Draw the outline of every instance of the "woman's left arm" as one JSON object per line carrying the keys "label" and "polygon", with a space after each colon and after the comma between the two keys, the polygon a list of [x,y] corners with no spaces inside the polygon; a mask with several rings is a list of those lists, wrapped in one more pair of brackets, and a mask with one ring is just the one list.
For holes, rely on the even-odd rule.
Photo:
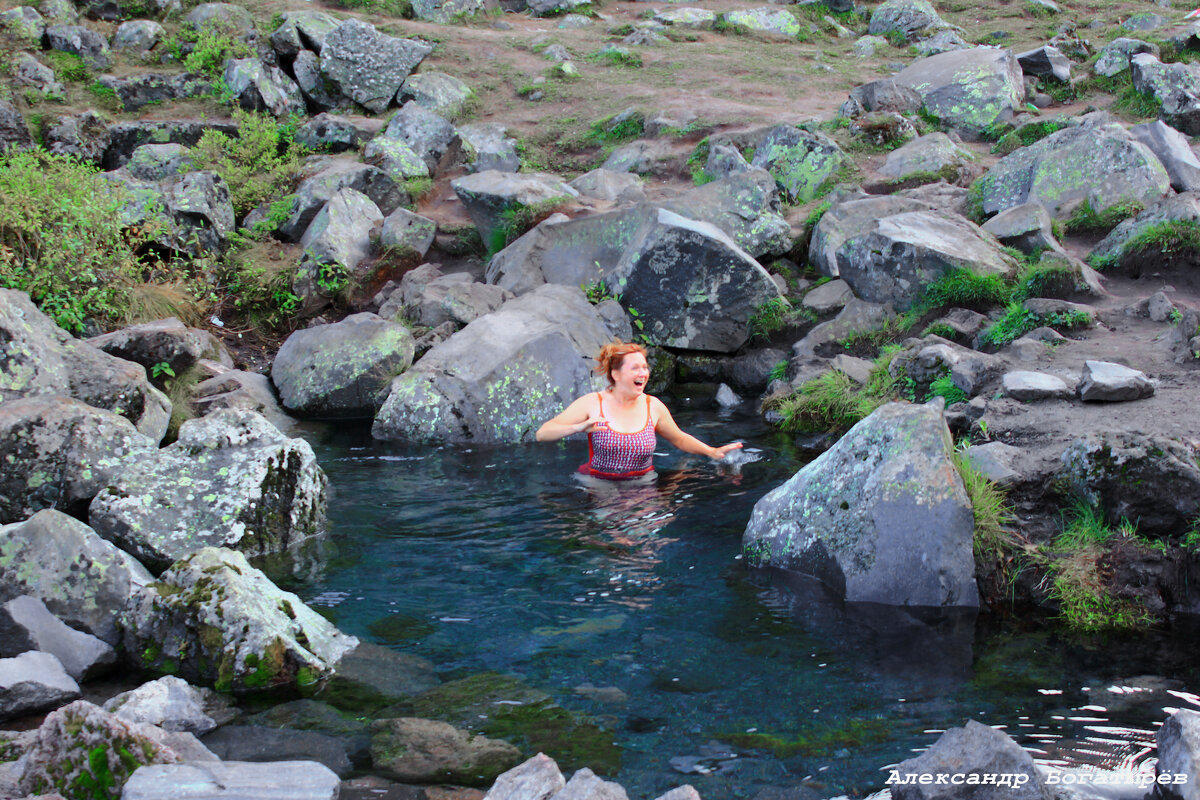
{"label": "woman's left arm", "polygon": [[719,447],[712,447],[693,436],[681,430],[675,422],[668,408],[657,398],[652,397],[651,402],[656,415],[655,431],[673,445],[684,452],[705,455],[714,460],[722,460],[728,452],[743,447],[742,442],[735,442]]}

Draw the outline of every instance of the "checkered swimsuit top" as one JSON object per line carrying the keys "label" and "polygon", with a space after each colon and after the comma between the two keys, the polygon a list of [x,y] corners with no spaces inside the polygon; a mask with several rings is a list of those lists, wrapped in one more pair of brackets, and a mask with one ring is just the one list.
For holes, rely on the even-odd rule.
{"label": "checkered swimsuit top", "polygon": [[[598,427],[588,434],[589,460],[579,471],[598,477],[619,480],[632,478],[647,474],[653,470],[652,456],[657,442],[650,407],[650,397],[646,395],[646,422],[642,429],[634,433],[624,433],[612,430],[609,426]],[[600,417],[604,418],[602,394],[597,392],[600,404]]]}

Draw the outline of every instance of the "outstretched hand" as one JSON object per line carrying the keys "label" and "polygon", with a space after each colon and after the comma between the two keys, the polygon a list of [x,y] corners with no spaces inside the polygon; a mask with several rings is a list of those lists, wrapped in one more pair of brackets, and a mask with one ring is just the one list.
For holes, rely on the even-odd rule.
{"label": "outstretched hand", "polygon": [[737,442],[733,442],[723,446],[714,448],[715,454],[711,456],[713,459],[718,461],[724,459],[728,453],[734,450],[743,448],[743,443],[739,441]]}

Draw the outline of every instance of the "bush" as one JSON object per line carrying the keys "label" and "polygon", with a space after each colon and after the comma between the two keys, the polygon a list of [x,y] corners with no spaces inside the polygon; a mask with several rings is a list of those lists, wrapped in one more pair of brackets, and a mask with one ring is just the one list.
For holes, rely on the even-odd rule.
{"label": "bush", "polygon": [[193,170],[215,170],[228,184],[233,205],[237,214],[242,215],[287,189],[300,172],[300,159],[306,150],[289,138],[290,123],[280,123],[271,117],[234,109],[233,118],[238,127],[238,137],[232,137],[215,130],[206,130],[192,152]]}
{"label": "bush", "polygon": [[82,332],[86,318],[93,317],[115,323],[126,321],[130,313],[130,291],[143,280],[143,265],[139,263],[138,248],[154,235],[150,229],[127,231],[122,221],[123,189],[99,175],[97,170],[68,157],[48,155],[42,151],[9,151],[0,155],[0,253],[0,286],[27,292],[38,306],[67,331]]}
{"label": "bush", "polygon": [[888,369],[896,351],[887,351],[877,359],[866,386],[860,387],[842,372],[832,370],[804,383],[797,391],[771,404],[783,419],[779,426],[785,430],[831,432],[844,431],[869,415],[882,404],[897,397],[899,380],[891,375]]}
{"label": "bush", "polygon": [[812,321],[816,318],[812,311],[806,308],[794,308],[784,297],[777,297],[760,304],[749,319],[749,326],[752,337],[766,338],[783,329],[791,322]]}

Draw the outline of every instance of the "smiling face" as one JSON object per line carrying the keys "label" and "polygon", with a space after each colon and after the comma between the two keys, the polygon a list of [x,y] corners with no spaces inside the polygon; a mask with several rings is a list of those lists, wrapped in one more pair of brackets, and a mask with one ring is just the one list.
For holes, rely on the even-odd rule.
{"label": "smiling face", "polygon": [[612,382],[615,389],[632,394],[637,394],[644,391],[650,375],[650,370],[645,356],[638,351],[624,355],[619,364],[615,364],[609,372],[609,378]]}

